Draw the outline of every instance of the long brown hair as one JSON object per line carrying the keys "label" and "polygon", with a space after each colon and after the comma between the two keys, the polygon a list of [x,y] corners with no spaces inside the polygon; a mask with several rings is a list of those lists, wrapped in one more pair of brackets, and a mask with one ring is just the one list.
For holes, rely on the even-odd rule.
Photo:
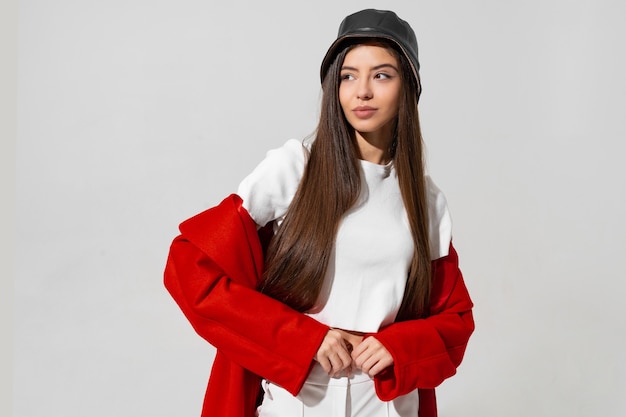
{"label": "long brown hair", "polygon": [[396,140],[392,155],[414,243],[414,252],[403,300],[396,320],[404,320],[427,316],[431,285],[428,225],[428,207],[426,199],[422,142],[417,106],[417,84],[408,61],[391,43],[368,39],[361,39],[346,46],[335,58],[323,80],[320,118],[311,150],[300,184],[282,224],[268,247],[265,272],[259,287],[261,291],[301,312],[309,311],[314,305],[320,293],[341,218],[355,203],[359,195],[361,184],[359,151],[352,128],[346,120],[339,102],[339,84],[341,67],[347,52],[356,45],[364,43],[382,45],[391,51],[398,60],[403,84],[403,92],[400,102],[395,134]]}

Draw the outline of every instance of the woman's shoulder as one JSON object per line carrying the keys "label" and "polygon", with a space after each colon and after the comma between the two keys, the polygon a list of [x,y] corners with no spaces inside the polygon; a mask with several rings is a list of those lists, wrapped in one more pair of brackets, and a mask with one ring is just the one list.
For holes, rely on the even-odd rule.
{"label": "woman's shoulder", "polygon": [[304,163],[310,152],[309,147],[305,142],[295,139],[288,139],[282,146],[271,149],[266,153],[266,158],[274,158],[282,161],[287,164],[299,165]]}
{"label": "woman's shoulder", "polygon": [[262,180],[273,180],[279,183],[296,181],[299,182],[301,176],[309,153],[308,148],[300,141],[296,139],[288,139],[282,146],[270,149],[266,153],[265,157],[245,179],[242,183],[247,181]]}

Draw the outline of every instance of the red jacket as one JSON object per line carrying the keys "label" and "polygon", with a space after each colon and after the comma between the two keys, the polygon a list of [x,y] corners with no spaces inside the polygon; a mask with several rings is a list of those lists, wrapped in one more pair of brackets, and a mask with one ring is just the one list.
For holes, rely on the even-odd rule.
{"label": "red jacket", "polygon": [[[255,413],[261,378],[266,378],[296,396],[308,375],[315,354],[329,327],[255,290],[263,269],[263,251],[255,223],[241,205],[241,199],[233,194],[214,207],[187,220],[180,225],[181,234],[172,242],[164,276],[165,286],[199,335],[217,349],[204,401],[202,417],[253,417]],[[454,374],[461,361],[469,338],[474,328],[471,310],[473,306],[458,268],[458,257],[451,245],[449,255],[432,262],[433,286],[430,318],[394,323],[374,335],[388,349],[394,360],[393,365],[375,377],[376,392],[380,399],[388,401],[419,388],[419,417],[437,417],[434,387]]]}

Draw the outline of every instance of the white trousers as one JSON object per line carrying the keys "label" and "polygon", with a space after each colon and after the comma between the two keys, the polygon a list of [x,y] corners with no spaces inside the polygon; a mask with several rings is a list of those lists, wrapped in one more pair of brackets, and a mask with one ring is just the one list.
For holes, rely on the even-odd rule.
{"label": "white trousers", "polygon": [[367,374],[355,371],[351,377],[330,378],[323,370],[319,364],[315,364],[300,393],[295,397],[282,388],[268,381],[263,380],[264,398],[258,412],[259,417],[417,417],[419,399],[417,390],[389,402],[383,402],[376,396],[374,382]]}

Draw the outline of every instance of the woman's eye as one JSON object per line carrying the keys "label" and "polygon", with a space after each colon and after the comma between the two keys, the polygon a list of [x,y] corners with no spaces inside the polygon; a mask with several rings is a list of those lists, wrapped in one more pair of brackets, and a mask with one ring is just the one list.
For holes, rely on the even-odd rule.
{"label": "woman's eye", "polygon": [[385,73],[377,73],[374,78],[377,79],[387,79],[391,78],[391,76]]}
{"label": "woman's eye", "polygon": [[340,79],[343,81],[344,80],[352,80],[355,78],[350,74],[343,74]]}

